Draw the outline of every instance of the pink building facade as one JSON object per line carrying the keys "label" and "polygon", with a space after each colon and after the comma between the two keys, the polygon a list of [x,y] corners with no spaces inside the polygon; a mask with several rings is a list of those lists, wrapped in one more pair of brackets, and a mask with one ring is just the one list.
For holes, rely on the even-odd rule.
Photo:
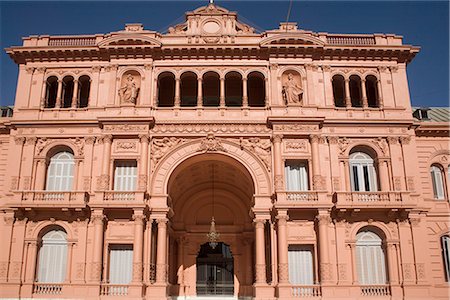
{"label": "pink building facade", "polygon": [[123,30],[106,34],[79,36],[32,36],[24,38],[23,45],[5,49],[20,68],[13,116],[0,118],[0,232],[2,244],[0,254],[0,296],[4,298],[64,298],[191,299],[213,296],[223,299],[448,299],[450,270],[450,234],[449,121],[423,110],[412,111],[405,67],[420,49],[403,43],[400,36],[388,34],[354,35],[319,33],[298,29],[296,23],[281,23],[279,29],[256,33],[253,28],[239,21],[236,14],[213,4],[186,13],[186,22],[169,28],[167,34],[147,30],[140,24],[127,24]]}

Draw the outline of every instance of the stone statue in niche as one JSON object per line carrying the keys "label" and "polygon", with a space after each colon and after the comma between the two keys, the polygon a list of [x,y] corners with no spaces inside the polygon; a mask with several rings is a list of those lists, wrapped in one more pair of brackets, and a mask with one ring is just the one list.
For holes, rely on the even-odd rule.
{"label": "stone statue in niche", "polygon": [[286,105],[291,104],[297,104],[302,105],[303,103],[303,90],[300,85],[300,84],[297,83],[296,76],[295,78],[293,73],[289,73],[283,84],[283,88],[282,91],[284,100]]}
{"label": "stone statue in niche", "polygon": [[123,103],[127,103],[136,104],[137,97],[139,92],[139,87],[133,75],[129,74],[128,74],[126,78],[125,82],[119,89],[119,96],[122,104]]}

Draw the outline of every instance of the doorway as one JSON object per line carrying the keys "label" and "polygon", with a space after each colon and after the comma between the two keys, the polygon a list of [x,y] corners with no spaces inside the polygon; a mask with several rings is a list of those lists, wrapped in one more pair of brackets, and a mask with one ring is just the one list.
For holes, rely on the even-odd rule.
{"label": "doorway", "polygon": [[221,242],[213,248],[207,243],[201,245],[200,251],[196,259],[197,275],[196,287],[197,295],[234,295],[234,260],[229,246]]}

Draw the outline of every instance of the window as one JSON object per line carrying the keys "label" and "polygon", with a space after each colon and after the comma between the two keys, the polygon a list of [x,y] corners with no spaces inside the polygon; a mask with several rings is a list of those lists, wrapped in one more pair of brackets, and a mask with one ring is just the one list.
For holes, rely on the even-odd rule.
{"label": "window", "polygon": [[349,85],[350,91],[350,95],[352,107],[362,107],[361,85],[361,81],[360,77],[356,75],[352,75],[349,79],[350,79]]}
{"label": "window", "polygon": [[379,105],[377,86],[377,79],[374,75],[370,75],[366,77],[366,81],[365,85],[368,104],[369,107],[378,107]]}
{"label": "window", "polygon": [[181,106],[184,107],[192,107],[197,105],[197,101],[198,83],[197,76],[195,73],[191,72],[185,72],[180,76],[181,83],[180,87],[181,91],[180,90],[181,98]]}
{"label": "window", "polygon": [[445,197],[444,191],[443,174],[442,169],[441,167],[436,165],[432,165],[430,170],[431,174],[434,198],[437,199],[444,199]]}
{"label": "window", "polygon": [[[109,284],[123,284],[125,285],[130,283],[132,278],[133,254],[133,249],[132,245],[111,245],[110,248],[109,274]],[[110,290],[110,294],[118,294],[119,291]],[[121,287],[113,287],[118,289]]]}
{"label": "window", "polygon": [[219,106],[220,102],[220,78],[218,74],[214,72],[208,72],[203,75],[203,83],[202,87],[203,95],[203,106],[214,106]]}
{"label": "window", "polygon": [[64,281],[66,276],[67,258],[67,233],[61,229],[56,229],[48,232],[42,237],[42,243],[39,250],[38,261],[37,282],[48,283],[60,283]]}
{"label": "window", "polygon": [[158,77],[158,106],[161,107],[170,107],[174,105],[175,89],[175,77],[172,73],[168,72],[162,72]]}
{"label": "window", "polygon": [[46,81],[45,88],[46,88],[45,101],[45,107],[48,108],[54,108],[56,104],[58,85],[58,78],[54,76],[50,76]]}
{"label": "window", "polygon": [[370,285],[387,284],[385,254],[380,236],[369,230],[363,230],[358,233],[356,237],[356,261],[359,283],[362,285]]}
{"label": "window", "polygon": [[445,270],[446,282],[450,281],[450,236],[446,235],[441,238],[442,248],[442,253]]}
{"label": "window", "polygon": [[377,176],[376,171],[374,165],[374,159],[367,154],[363,152],[355,152],[350,155],[350,170],[352,190],[354,191],[369,192],[373,192],[378,190],[377,185]]}
{"label": "window", "polygon": [[264,75],[258,72],[251,72],[248,76],[247,82],[248,96],[248,105],[251,107],[265,107],[266,92],[265,81]]}
{"label": "window", "polygon": [[335,75],[332,79],[333,94],[335,106],[338,107],[344,107],[346,106],[345,99],[345,81],[343,76],[339,75]]}
{"label": "window", "polygon": [[90,88],[90,84],[91,80],[90,80],[89,76],[85,75],[81,76],[79,80],[79,84],[77,94],[79,100],[78,105],[78,107],[83,108],[87,107],[89,102]]}
{"label": "window", "polygon": [[50,160],[47,172],[46,190],[51,191],[69,191],[72,189],[74,168],[74,157],[72,153],[66,151],[60,152],[54,155]]}
{"label": "window", "polygon": [[288,263],[289,279],[290,283],[294,286],[293,289],[294,296],[314,296],[314,291],[312,287],[294,287],[301,285],[314,285],[314,268],[313,249],[312,245],[290,245],[288,249]]}
{"label": "window", "polygon": [[228,106],[233,106],[237,107],[242,106],[243,89],[242,76],[237,72],[230,72],[226,74],[225,79],[225,105]]}
{"label": "window", "polygon": [[286,161],[285,167],[286,185],[286,190],[291,191],[306,191],[309,189],[308,180],[308,175],[307,162],[303,161]]}
{"label": "window", "polygon": [[70,108],[72,104],[73,97],[74,91],[74,78],[71,76],[67,76],[63,78],[63,82],[62,101],[63,101],[61,106],[64,108]]}
{"label": "window", "polygon": [[121,191],[134,191],[136,188],[137,169],[137,165],[136,161],[115,161],[114,184],[114,190]]}

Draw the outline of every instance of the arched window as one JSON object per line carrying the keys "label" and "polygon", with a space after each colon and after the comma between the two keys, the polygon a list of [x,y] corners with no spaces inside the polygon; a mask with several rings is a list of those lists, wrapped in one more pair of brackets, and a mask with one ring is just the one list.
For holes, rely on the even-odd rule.
{"label": "arched window", "polygon": [[344,107],[346,106],[345,99],[345,81],[343,76],[339,75],[335,75],[332,79],[333,94],[335,106],[338,107]]}
{"label": "arched window", "polygon": [[71,76],[67,76],[63,78],[63,84],[62,99],[62,103],[61,107],[64,108],[70,108],[72,104],[72,100],[74,91],[74,78]]}
{"label": "arched window", "polygon": [[52,156],[49,163],[47,171],[46,190],[51,191],[69,191],[72,189],[74,168],[75,163],[73,154],[64,150],[63,152],[59,152]]}
{"label": "arched window", "polygon": [[208,72],[203,75],[203,106],[219,106],[220,102],[220,79],[218,74],[214,72]]}
{"label": "arched window", "polygon": [[46,87],[45,102],[45,108],[54,108],[56,104],[58,85],[58,78],[55,76],[51,76],[46,80],[46,84],[45,89]]}
{"label": "arched window", "polygon": [[175,75],[169,72],[162,72],[158,77],[158,106],[161,107],[170,107],[174,106],[175,88]]}
{"label": "arched window", "polygon": [[181,106],[190,107],[196,106],[197,104],[197,99],[198,83],[197,76],[195,73],[191,72],[186,72],[182,74],[180,78],[181,82],[180,90],[181,100]]}
{"label": "arched window", "polygon": [[356,237],[356,262],[359,284],[364,285],[381,285],[387,283],[386,264],[384,247],[382,238],[371,230],[365,229],[359,232]]}
{"label": "arched window", "polygon": [[67,260],[67,234],[62,228],[58,228],[49,231],[42,236],[41,241],[41,245],[39,249],[37,275],[37,282],[46,283],[60,283],[64,282],[66,276]]}
{"label": "arched window", "polygon": [[450,236],[448,235],[443,235],[441,239],[442,254],[445,272],[445,277],[447,282],[449,282],[450,280]]}
{"label": "arched window", "polygon": [[434,198],[437,199],[443,199],[445,198],[444,187],[443,172],[441,167],[437,165],[432,165],[430,169]]}
{"label": "arched window", "polygon": [[79,78],[79,83],[77,95],[79,100],[78,105],[79,108],[84,108],[88,106],[90,93],[90,89],[91,81],[89,76],[85,75],[84,75]]}
{"label": "arched window", "polygon": [[371,156],[366,153],[358,151],[350,154],[349,160],[351,183],[353,191],[369,192],[374,192],[378,190],[377,183],[377,175],[374,164],[374,160]]}
{"label": "arched window", "polygon": [[230,72],[226,74],[225,79],[225,105],[228,106],[234,107],[238,107],[242,106],[243,89],[242,78],[241,74],[237,72]]}
{"label": "arched window", "polygon": [[356,75],[351,75],[350,78],[349,86],[350,90],[350,95],[352,106],[353,107],[362,107],[361,85],[361,81],[360,77]]}
{"label": "arched window", "polygon": [[366,92],[368,104],[369,107],[377,107],[379,106],[377,86],[377,79],[374,75],[370,75],[366,77],[365,87],[366,85]]}
{"label": "arched window", "polygon": [[255,71],[250,73],[247,78],[248,105],[251,107],[264,107],[265,105],[266,95],[265,78],[263,74]]}

